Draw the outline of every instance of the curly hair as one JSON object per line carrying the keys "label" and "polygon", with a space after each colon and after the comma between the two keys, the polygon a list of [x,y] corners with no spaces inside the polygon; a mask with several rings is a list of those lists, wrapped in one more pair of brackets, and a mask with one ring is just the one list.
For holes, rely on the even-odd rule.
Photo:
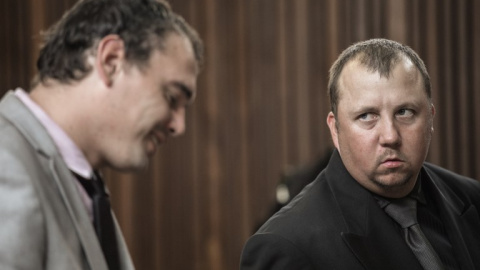
{"label": "curly hair", "polygon": [[48,79],[53,79],[63,83],[69,83],[80,80],[89,74],[92,68],[86,61],[88,54],[94,54],[99,40],[110,34],[117,34],[125,44],[125,54],[128,62],[141,66],[146,65],[153,49],[163,49],[163,44],[168,34],[174,32],[185,36],[190,40],[198,64],[203,63],[203,44],[195,30],[188,25],[182,17],[172,11],[168,3],[158,0],[81,0],[73,8],[66,12],[60,20],[44,33],[44,42],[37,61],[38,74],[33,83],[44,82]]}

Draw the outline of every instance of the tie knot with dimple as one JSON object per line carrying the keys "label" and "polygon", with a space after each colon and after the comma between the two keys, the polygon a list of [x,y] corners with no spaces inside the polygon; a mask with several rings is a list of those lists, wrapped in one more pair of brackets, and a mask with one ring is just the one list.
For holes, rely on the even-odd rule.
{"label": "tie knot with dimple", "polygon": [[385,207],[385,212],[390,216],[403,228],[408,228],[416,224],[418,224],[416,215],[417,211],[417,202],[415,199],[407,197],[389,204]]}

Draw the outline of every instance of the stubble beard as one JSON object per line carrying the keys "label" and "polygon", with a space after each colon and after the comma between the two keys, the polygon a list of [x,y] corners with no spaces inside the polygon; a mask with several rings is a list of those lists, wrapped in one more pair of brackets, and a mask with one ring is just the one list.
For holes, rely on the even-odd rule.
{"label": "stubble beard", "polygon": [[398,190],[403,190],[414,178],[413,172],[402,172],[401,169],[388,169],[380,174],[378,173],[369,176],[370,181],[376,186],[382,190],[388,193],[394,192]]}

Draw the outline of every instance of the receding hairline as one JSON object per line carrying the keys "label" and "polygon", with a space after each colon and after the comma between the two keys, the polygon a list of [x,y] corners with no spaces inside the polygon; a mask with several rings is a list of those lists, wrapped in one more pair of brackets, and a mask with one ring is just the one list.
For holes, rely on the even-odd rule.
{"label": "receding hairline", "polygon": [[388,78],[393,67],[400,61],[405,58],[411,61],[419,72],[424,83],[424,90],[431,101],[431,86],[428,72],[423,61],[414,50],[407,46],[394,41],[383,39],[373,39],[366,41],[355,43],[343,51],[331,67],[329,71],[328,91],[328,95],[330,102],[332,112],[336,115],[337,104],[339,100],[339,95],[338,82],[346,65],[353,61],[359,60],[359,62],[373,72],[378,72],[382,76]]}
{"label": "receding hairline", "polygon": [[[423,82],[423,78],[421,72],[412,60],[408,56],[401,52],[396,55],[395,59],[391,63],[390,68],[384,72],[380,70],[370,66],[365,61],[365,55],[362,51],[356,55],[350,58],[344,63],[342,68],[337,77],[336,82],[336,88],[339,102],[340,98],[340,90],[344,90],[340,87],[341,83],[344,79],[344,75],[345,70],[356,68],[354,66],[355,64],[357,68],[364,68],[368,73],[373,74],[378,74],[380,78],[384,78],[388,79],[393,75],[395,68],[400,65],[404,65],[408,72],[413,71],[414,77],[415,75],[415,80],[421,83]],[[426,90],[425,85],[422,84],[422,87],[426,95],[427,94]],[[356,72],[355,70],[349,72]]]}

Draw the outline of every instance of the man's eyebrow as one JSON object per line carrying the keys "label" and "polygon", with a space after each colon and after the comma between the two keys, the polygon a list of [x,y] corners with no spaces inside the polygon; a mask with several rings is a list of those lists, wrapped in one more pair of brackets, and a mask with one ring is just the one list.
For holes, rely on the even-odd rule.
{"label": "man's eyebrow", "polygon": [[418,107],[422,105],[419,102],[415,101],[407,101],[403,103],[402,103],[397,106],[397,108],[408,107]]}
{"label": "man's eyebrow", "polygon": [[378,110],[378,108],[374,106],[367,105],[365,106],[361,105],[353,108],[352,109],[350,113],[353,114],[362,114],[368,112],[374,112]]}

